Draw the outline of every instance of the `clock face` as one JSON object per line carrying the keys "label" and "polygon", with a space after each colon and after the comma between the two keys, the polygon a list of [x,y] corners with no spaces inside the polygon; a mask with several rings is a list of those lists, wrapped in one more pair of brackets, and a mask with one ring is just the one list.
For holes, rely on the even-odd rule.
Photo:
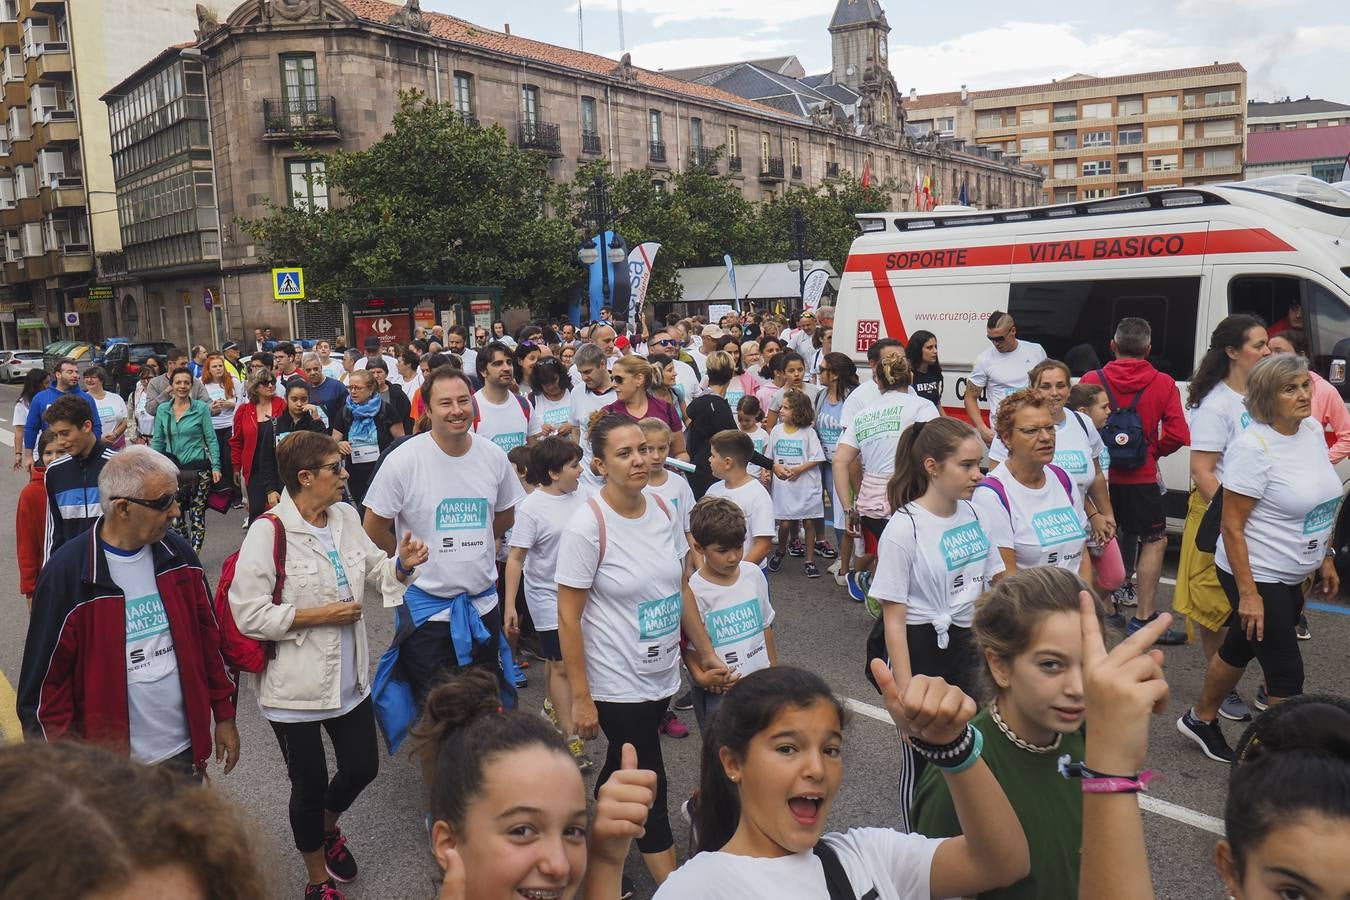
{"label": "clock face", "polygon": [[888,53],[887,39],[884,35],[879,40],[878,51],[879,49],[879,56],[882,61],[886,61]]}

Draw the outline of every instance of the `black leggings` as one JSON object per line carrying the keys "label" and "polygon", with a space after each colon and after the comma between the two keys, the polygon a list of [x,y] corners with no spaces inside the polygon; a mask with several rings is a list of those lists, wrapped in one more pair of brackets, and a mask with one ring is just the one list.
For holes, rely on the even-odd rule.
{"label": "black leggings", "polygon": [[1304,666],[1295,632],[1296,626],[1304,606],[1302,585],[1257,582],[1256,587],[1264,603],[1264,640],[1248,639],[1238,613],[1239,595],[1235,577],[1216,566],[1217,576],[1233,610],[1227,622],[1227,636],[1217,652],[1223,663],[1244,670],[1254,657],[1261,665],[1268,695],[1282,699],[1302,694],[1304,685]]}
{"label": "black leggings", "polygon": [[216,486],[219,491],[237,499],[241,496],[239,489],[234,484],[233,477],[234,473],[229,443],[229,439],[232,433],[232,426],[215,429],[215,434],[219,452],[221,476],[220,482]]}
{"label": "black leggings", "polygon": [[[315,852],[323,847],[325,809],[338,814],[346,811],[364,788],[374,780],[378,771],[378,750],[372,698],[368,697],[346,715],[321,721],[300,723],[270,723],[282,750],[291,784],[289,816],[296,847],[302,853]],[[321,731],[328,731],[338,769],[329,781]]]}
{"label": "black leggings", "polygon": [[626,743],[634,744],[639,767],[657,772],[656,798],[647,819],[644,836],[635,840],[640,851],[645,854],[661,853],[674,847],[667,805],[667,778],[662,753],[659,728],[670,701],[666,699],[654,701],[622,702],[596,701],[599,725],[608,742],[605,762],[596,780],[596,792],[621,765],[622,745]]}

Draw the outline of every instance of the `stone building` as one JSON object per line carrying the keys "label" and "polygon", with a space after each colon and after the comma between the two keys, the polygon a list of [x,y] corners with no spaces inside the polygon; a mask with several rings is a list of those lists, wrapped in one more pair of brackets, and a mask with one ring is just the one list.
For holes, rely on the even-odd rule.
{"label": "stone building", "polygon": [[[270,273],[262,268],[260,249],[233,222],[263,216],[267,201],[327,205],[320,155],[335,149],[364,149],[389,129],[400,90],[416,88],[435,100],[450,101],[471,122],[501,125],[518,146],[540,153],[555,180],[569,180],[584,162],[606,157],[618,173],[645,169],[659,190],[676,172],[693,163],[711,164],[731,175],[751,201],[781,192],[793,184],[817,186],[848,172],[899,182],[893,205],[907,207],[915,166],[984,186],[979,202],[997,206],[1039,201],[1040,172],[995,153],[965,151],[955,142],[916,141],[906,136],[894,82],[884,64],[886,25],[877,0],[841,0],[831,31],[852,104],[829,97],[795,112],[710,85],[640,68],[627,55],[620,61],[495,31],[450,16],[421,11],[416,0],[403,5],[370,0],[248,0],[220,21],[201,16],[198,47],[206,68],[221,236],[221,302],[231,311],[227,329],[235,338],[265,324],[279,333],[334,334],[341,330],[342,311],[316,304],[275,304],[271,298]],[[853,6],[867,14],[855,22]]]}

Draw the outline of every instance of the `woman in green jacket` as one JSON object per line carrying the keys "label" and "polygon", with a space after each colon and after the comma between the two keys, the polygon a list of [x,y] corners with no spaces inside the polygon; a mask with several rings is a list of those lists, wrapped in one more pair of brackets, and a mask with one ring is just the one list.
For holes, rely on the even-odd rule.
{"label": "woman in green jacket", "polygon": [[180,513],[171,526],[190,543],[194,551],[200,552],[205,539],[205,516],[207,496],[212,484],[219,481],[221,476],[220,451],[212,425],[210,408],[207,403],[191,398],[194,380],[188,368],[180,367],[171,372],[170,390],[171,402],[161,403],[156,412],[151,445],[153,449],[170,457],[180,467],[179,494]]}

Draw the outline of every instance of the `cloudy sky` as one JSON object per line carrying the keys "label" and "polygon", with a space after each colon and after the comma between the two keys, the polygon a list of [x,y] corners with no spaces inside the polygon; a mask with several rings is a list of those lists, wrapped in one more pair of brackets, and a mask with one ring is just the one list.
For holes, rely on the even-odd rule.
{"label": "cloudy sky", "polygon": [[[883,0],[891,27],[891,67],[903,92],[915,87],[922,93],[958,89],[963,82],[973,90],[1039,82],[1078,72],[1107,75],[1237,60],[1249,71],[1249,95],[1256,99],[1309,95],[1350,102],[1350,68],[1345,63],[1350,45],[1350,6],[1343,0],[1155,0],[1079,5],[1067,19],[1063,2],[1024,0],[1014,5],[992,0],[968,0],[956,7],[927,2]],[[660,69],[787,54],[797,55],[810,73],[829,68],[828,22],[835,0],[623,0],[624,42],[638,66]],[[577,0],[494,0],[489,4],[452,0],[421,0],[424,9],[449,13],[498,30],[508,23],[514,33],[571,47],[578,46]],[[617,0],[583,0],[585,49],[617,58],[620,52]]]}

